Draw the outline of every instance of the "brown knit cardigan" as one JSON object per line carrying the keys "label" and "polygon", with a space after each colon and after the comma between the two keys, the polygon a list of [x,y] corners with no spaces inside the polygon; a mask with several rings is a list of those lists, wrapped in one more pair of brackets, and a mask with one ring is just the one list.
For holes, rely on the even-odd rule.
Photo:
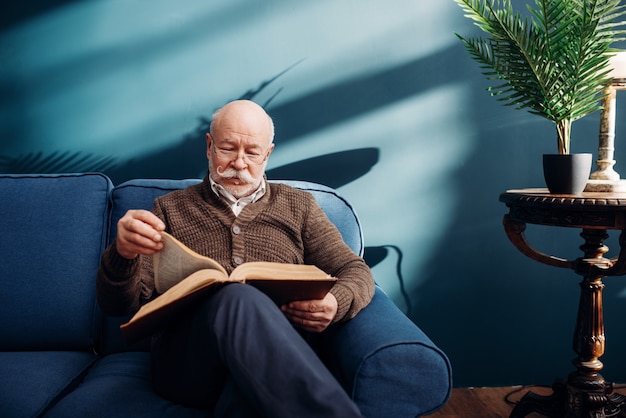
{"label": "brown knit cardigan", "polygon": [[[258,201],[249,205],[236,217],[226,203],[212,191],[207,177],[203,182],[183,190],[172,192],[156,199],[152,211],[165,222],[167,231],[196,252],[214,258],[230,272],[241,262],[264,261],[315,265],[339,280],[330,291],[337,298],[338,310],[333,323],[352,319],[372,299],[374,283],[370,269],[343,241],[339,232],[317,204],[311,194],[282,184],[268,183],[267,193]],[[97,293],[99,304],[106,313],[120,315],[132,313],[155,295],[151,257],[142,255],[130,261],[119,255],[114,243],[104,252],[97,280]]]}

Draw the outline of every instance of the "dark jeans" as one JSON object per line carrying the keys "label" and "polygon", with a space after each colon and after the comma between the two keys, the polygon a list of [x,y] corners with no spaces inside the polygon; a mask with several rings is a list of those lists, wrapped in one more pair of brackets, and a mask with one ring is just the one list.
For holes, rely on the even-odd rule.
{"label": "dark jeans", "polygon": [[323,364],[314,351],[288,321],[272,301],[252,286],[241,284],[228,284],[218,289],[184,321],[163,333],[152,346],[154,386],[162,396],[186,405],[212,408],[216,417],[241,417],[302,418],[311,417],[338,418],[361,417],[358,408]]}

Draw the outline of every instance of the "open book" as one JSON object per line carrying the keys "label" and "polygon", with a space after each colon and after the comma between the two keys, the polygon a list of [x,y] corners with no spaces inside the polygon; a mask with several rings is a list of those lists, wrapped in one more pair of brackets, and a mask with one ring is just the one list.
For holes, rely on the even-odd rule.
{"label": "open book", "polygon": [[153,300],[143,305],[129,321],[120,327],[127,341],[131,342],[148,336],[171,323],[177,317],[192,307],[217,285],[233,282],[247,283],[256,287],[270,297],[276,304],[280,305],[293,301],[322,299],[337,280],[315,266],[266,262],[249,262],[236,267],[229,276],[225,269],[214,260],[196,253],[167,233],[161,232],[164,245],[163,250],[153,256],[154,276],[156,291],[161,294]]}

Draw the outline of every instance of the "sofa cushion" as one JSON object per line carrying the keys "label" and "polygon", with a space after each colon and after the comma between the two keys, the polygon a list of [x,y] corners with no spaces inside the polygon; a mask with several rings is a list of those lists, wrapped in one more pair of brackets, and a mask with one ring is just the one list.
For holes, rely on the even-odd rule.
{"label": "sofa cushion", "polygon": [[0,350],[12,351],[23,350],[90,350],[95,343],[95,280],[100,257],[106,242],[106,227],[108,223],[108,200],[112,184],[106,176],[99,174],[69,174],[65,175],[0,175],[0,237],[0,254],[5,255],[0,266]]}
{"label": "sofa cushion", "polygon": [[47,418],[85,417],[94,418],[133,418],[170,417],[174,418],[211,417],[208,411],[194,409],[175,404],[157,395],[153,390],[150,383],[150,354],[145,352],[127,352],[107,356],[101,359],[89,372],[80,386],[60,401],[46,414]]}
{"label": "sofa cushion", "polygon": [[97,359],[94,354],[85,352],[52,351],[32,352],[0,352],[0,416],[4,418],[20,418],[37,416],[56,401],[75,387],[85,374],[87,369]]}

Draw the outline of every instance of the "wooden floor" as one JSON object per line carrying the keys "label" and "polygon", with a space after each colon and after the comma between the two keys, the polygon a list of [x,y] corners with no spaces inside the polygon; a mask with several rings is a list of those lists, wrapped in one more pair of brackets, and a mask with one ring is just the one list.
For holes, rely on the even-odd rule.
{"label": "wooden floor", "polygon": [[[484,388],[454,388],[450,400],[442,409],[435,413],[427,416],[429,418],[505,418],[509,416],[514,407],[514,404],[529,390],[539,395],[548,395],[552,393],[552,389],[548,387],[532,386],[516,386],[512,387]],[[617,384],[615,392],[626,395],[626,387]],[[534,413],[527,415],[527,418],[538,418],[544,416]]]}

